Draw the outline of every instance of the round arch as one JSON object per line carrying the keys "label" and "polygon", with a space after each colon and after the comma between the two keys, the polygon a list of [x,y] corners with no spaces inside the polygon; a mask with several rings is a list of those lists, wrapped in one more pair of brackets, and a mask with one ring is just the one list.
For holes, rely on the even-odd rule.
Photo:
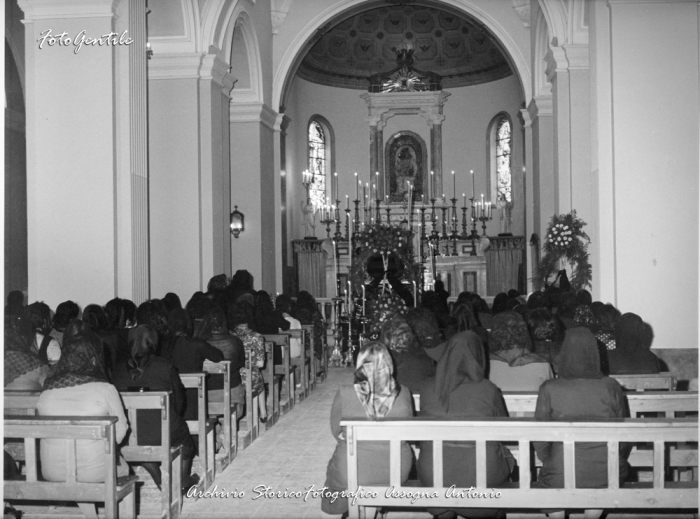
{"label": "round arch", "polygon": [[[308,22],[304,29],[299,32],[283,56],[275,73],[271,106],[283,113],[286,99],[294,75],[305,53],[323,33],[323,28],[330,27],[338,19],[348,17],[362,11],[383,5],[380,0],[352,0],[334,5],[320,12]],[[521,93],[526,103],[531,97],[531,76],[529,63],[522,51],[508,32],[501,24],[487,13],[467,0],[426,0],[425,4],[460,14],[466,13],[482,24],[494,36],[495,40],[501,47],[505,56],[509,61],[521,86]]]}

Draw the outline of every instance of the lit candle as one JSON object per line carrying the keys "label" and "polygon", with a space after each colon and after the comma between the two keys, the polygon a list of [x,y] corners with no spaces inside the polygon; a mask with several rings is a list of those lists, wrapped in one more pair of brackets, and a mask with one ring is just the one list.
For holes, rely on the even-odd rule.
{"label": "lit candle", "polygon": [[456,198],[456,179],[454,170],[452,170],[451,173],[453,177],[453,198]]}
{"label": "lit candle", "polygon": [[445,205],[446,201],[446,195],[443,193],[442,197],[443,201],[443,206]]}
{"label": "lit candle", "polygon": [[335,188],[335,195],[334,200],[338,200],[338,176],[337,172],[334,172]]}
{"label": "lit candle", "polygon": [[359,184],[361,184],[361,182],[357,183],[357,172],[354,173],[354,174],[356,182],[356,199],[359,200]]}
{"label": "lit candle", "polygon": [[464,207],[466,207],[466,203],[467,199],[466,197],[466,193],[463,193],[464,203]]}
{"label": "lit candle", "polygon": [[429,193],[429,199],[433,200],[433,179],[434,173],[432,170],[430,173]]}
{"label": "lit candle", "polygon": [[475,192],[474,177],[473,170],[470,170],[471,177],[472,183],[472,198],[475,198]]}
{"label": "lit candle", "polygon": [[377,200],[379,200],[380,196],[379,198],[378,190],[376,188],[376,186],[379,186],[379,173],[377,170],[375,173],[376,177],[375,195]]}
{"label": "lit candle", "polygon": [[349,209],[349,195],[346,195],[346,209]]}

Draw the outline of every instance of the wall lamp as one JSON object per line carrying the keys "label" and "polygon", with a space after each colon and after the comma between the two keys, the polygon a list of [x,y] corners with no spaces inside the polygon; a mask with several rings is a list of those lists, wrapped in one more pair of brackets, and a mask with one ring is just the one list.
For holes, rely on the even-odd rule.
{"label": "wall lamp", "polygon": [[237,204],[230,216],[230,229],[235,238],[238,238],[240,233],[245,230],[244,223],[244,214],[237,210]]}

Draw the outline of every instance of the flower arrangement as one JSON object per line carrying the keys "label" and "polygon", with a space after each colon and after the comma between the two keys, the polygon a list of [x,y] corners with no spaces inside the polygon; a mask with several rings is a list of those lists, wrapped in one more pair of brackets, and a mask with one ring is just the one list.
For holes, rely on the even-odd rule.
{"label": "flower arrangement", "polygon": [[389,320],[395,317],[405,316],[407,312],[407,308],[403,300],[396,293],[388,291],[384,293],[379,293],[377,298],[368,300],[367,316],[370,318],[369,336],[378,335],[380,333],[382,325]]}
{"label": "flower arrangement", "polygon": [[544,254],[540,262],[539,277],[543,285],[557,271],[561,258],[565,259],[572,266],[571,284],[573,289],[576,290],[591,286],[592,270],[587,249],[590,239],[583,229],[586,223],[576,215],[577,211],[573,210],[569,213],[553,216],[548,224],[546,239],[543,246]]}
{"label": "flower arrangement", "polygon": [[355,245],[355,253],[350,274],[350,279],[354,290],[359,290],[368,280],[366,269],[368,260],[373,256],[381,253],[384,259],[391,255],[395,256],[401,266],[401,271],[396,274],[400,279],[411,281],[417,278],[418,268],[415,263],[411,249],[411,240],[412,232],[397,226],[382,224],[376,224],[367,227],[363,233],[358,233]]}
{"label": "flower arrangement", "polygon": [[365,233],[363,240],[364,246],[370,249],[375,253],[385,253],[398,252],[403,249],[408,245],[409,238],[407,232],[393,226],[379,224],[370,227]]}

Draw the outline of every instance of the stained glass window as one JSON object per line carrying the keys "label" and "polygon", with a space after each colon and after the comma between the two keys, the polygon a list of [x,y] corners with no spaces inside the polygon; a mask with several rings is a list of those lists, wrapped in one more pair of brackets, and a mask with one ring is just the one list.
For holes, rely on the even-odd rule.
{"label": "stained glass window", "polygon": [[308,166],[309,172],[313,175],[311,184],[309,189],[310,199],[316,208],[323,206],[326,202],[326,140],[324,131],[321,125],[316,121],[311,121],[309,125],[308,143],[309,147],[308,156]]}
{"label": "stained glass window", "polygon": [[503,198],[508,202],[512,200],[511,191],[511,126],[508,118],[504,116],[499,120],[496,131],[496,161],[497,183],[498,198]]}

